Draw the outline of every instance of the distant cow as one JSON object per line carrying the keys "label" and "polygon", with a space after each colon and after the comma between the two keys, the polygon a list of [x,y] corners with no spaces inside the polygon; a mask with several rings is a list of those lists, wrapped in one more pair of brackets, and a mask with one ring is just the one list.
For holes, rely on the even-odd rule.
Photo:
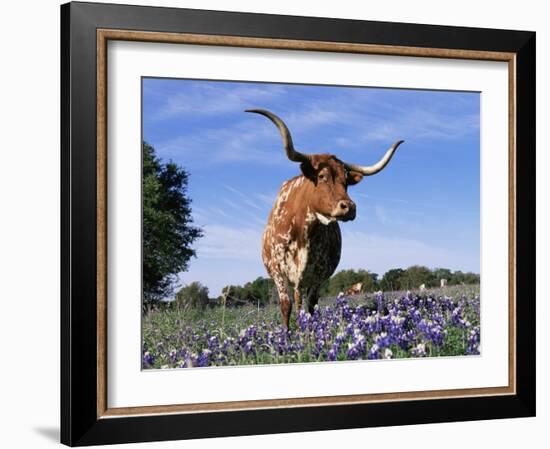
{"label": "distant cow", "polygon": [[426,290],[426,288],[425,284],[421,284],[419,287],[419,290],[422,292]]}
{"label": "distant cow", "polygon": [[258,108],[246,111],[263,115],[273,122],[280,132],[286,154],[289,160],[299,163],[302,174],[283,183],[270,214],[263,236],[262,258],[267,271],[274,281],[278,292],[283,324],[288,328],[292,305],[288,292],[288,283],[293,285],[296,312],[302,307],[302,299],[311,314],[318,301],[320,285],[334,273],[339,262],[341,253],[341,235],[338,221],[350,221],[356,217],[356,205],[347,194],[347,188],[360,182],[363,177],[378,173],[386,166],[402,141],[397,141],[374,166],[361,166],[347,163],[330,154],[308,154],[296,151],[293,144],[290,132],[284,122],[273,113]]}
{"label": "distant cow", "polygon": [[440,279],[440,288],[446,288],[447,286],[447,279]]}
{"label": "distant cow", "polygon": [[349,288],[346,290],[345,294],[348,295],[356,295],[361,293],[362,291],[363,283],[359,282],[359,283],[354,284]]}

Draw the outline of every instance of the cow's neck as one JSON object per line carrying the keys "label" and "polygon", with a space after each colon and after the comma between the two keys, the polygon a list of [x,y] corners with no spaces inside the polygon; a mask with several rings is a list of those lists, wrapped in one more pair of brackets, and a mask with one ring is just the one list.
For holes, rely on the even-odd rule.
{"label": "cow's neck", "polygon": [[[302,175],[292,179],[289,188],[288,199],[285,204],[288,210],[288,217],[292,222],[292,227],[295,231],[293,237],[300,241],[305,241],[317,227],[323,227],[328,225],[320,222],[319,215],[315,213],[315,209],[311,203],[311,199],[314,194],[314,187],[310,181]],[[338,226],[337,222],[330,225]]]}

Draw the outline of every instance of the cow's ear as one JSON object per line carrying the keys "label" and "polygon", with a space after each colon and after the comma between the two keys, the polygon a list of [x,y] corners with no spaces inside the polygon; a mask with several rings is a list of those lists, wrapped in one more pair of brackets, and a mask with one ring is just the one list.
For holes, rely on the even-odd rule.
{"label": "cow's ear", "polygon": [[354,171],[348,171],[347,176],[347,185],[354,185],[358,183],[363,179],[363,175],[361,173]]}
{"label": "cow's ear", "polygon": [[309,162],[302,162],[300,165],[301,170],[304,176],[314,182],[316,182],[316,177],[317,171],[314,167],[312,163],[313,162],[307,161]]}

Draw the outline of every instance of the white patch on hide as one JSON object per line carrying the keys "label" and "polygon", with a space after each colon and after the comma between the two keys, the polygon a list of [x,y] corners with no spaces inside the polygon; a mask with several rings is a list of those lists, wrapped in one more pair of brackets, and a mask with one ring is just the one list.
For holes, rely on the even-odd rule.
{"label": "white patch on hide", "polygon": [[319,213],[315,213],[315,214],[317,218],[322,224],[326,226],[335,221],[336,221],[336,219],[332,217],[327,217]]}

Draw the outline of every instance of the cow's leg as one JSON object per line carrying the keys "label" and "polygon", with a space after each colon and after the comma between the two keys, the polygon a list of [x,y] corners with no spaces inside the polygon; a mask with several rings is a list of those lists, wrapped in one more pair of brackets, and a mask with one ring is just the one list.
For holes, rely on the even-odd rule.
{"label": "cow's leg", "polygon": [[302,306],[301,296],[301,293],[298,288],[295,288],[294,290],[294,294],[295,312],[297,316],[300,311]]}
{"label": "cow's leg", "polygon": [[307,299],[308,313],[313,314],[315,306],[317,305],[319,297],[319,288],[317,287],[313,287],[309,289],[308,290],[307,295]]}
{"label": "cow's leg", "polygon": [[292,306],[288,293],[287,282],[281,277],[278,276],[273,278],[276,287],[278,292],[280,308],[281,311],[282,323],[288,330],[289,324]]}
{"label": "cow's leg", "polygon": [[284,293],[280,298],[280,308],[282,316],[282,322],[284,326],[285,326],[287,330],[289,328],[289,324],[292,307],[292,304],[289,297],[287,293]]}

